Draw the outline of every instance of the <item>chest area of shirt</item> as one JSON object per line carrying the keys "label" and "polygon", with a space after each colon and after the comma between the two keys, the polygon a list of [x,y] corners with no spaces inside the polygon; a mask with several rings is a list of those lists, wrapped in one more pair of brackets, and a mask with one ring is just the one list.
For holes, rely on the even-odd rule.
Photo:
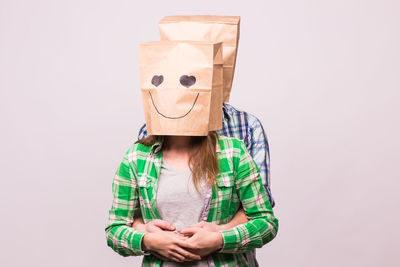
{"label": "chest area of shirt", "polygon": [[[208,212],[206,217],[208,222],[223,222],[230,218],[236,211],[238,209],[239,203],[235,185],[235,173],[226,161],[227,166],[221,170],[216,179],[214,184],[209,186],[208,188],[211,192],[210,194],[206,194],[207,190],[203,190],[204,196],[203,202]],[[146,162],[146,164],[138,168],[138,178],[139,198],[141,206],[142,214],[145,220],[157,219],[161,219],[160,213],[157,207],[157,200],[160,181],[162,186],[173,187],[174,185],[172,180],[166,181],[161,181],[160,177],[162,169],[162,164],[161,159],[154,158]],[[174,195],[174,201],[184,201],[184,199],[176,199]],[[162,184],[168,181],[168,185]],[[165,199],[165,192],[163,192],[163,196]],[[183,181],[175,181],[179,183]]]}

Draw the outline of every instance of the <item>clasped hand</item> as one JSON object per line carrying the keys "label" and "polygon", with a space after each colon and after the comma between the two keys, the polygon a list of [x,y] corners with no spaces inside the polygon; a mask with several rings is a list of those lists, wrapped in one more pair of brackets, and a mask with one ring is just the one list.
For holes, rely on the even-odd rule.
{"label": "clasped hand", "polygon": [[212,223],[204,222],[198,223],[180,231],[179,234],[172,232],[176,230],[174,226],[167,221],[159,220],[154,220],[146,224],[141,224],[133,227],[146,233],[143,238],[142,246],[143,250],[147,250],[162,260],[170,260],[178,262],[198,260],[207,255],[221,248],[223,244],[222,234],[217,231],[223,230],[223,227]]}

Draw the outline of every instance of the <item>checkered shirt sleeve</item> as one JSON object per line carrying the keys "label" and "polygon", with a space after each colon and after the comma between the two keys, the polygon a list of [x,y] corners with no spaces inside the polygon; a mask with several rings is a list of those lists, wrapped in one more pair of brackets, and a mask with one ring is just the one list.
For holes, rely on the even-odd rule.
{"label": "checkered shirt sleeve", "polygon": [[118,253],[123,256],[132,256],[145,255],[141,248],[142,239],[145,233],[132,228],[132,224],[134,220],[134,212],[140,208],[138,198],[138,187],[135,173],[131,167],[130,162],[135,163],[131,160],[135,157],[136,150],[130,149],[126,154],[121,163],[114,177],[112,186],[113,196],[112,206],[109,212],[109,216],[106,228],[106,237],[108,246]]}
{"label": "checkered shirt sleeve", "polygon": [[268,197],[273,208],[275,206],[275,202],[272,196],[270,185],[271,184],[270,177],[270,157],[268,140],[262,125],[258,118],[248,114],[248,119],[249,127],[248,125],[249,139],[247,145],[248,150],[255,162],[259,168],[260,174],[264,188],[266,189]]}
{"label": "checkered shirt sleeve", "polygon": [[263,188],[257,166],[243,143],[241,143],[240,154],[233,159],[236,161],[233,166],[237,166],[235,170],[236,176],[235,183],[236,189],[244,210],[249,220],[248,222],[227,230],[220,231],[223,236],[224,244],[221,253],[237,253],[246,252],[262,246],[270,241],[276,236],[278,229],[278,220],[274,216],[271,205],[267,196],[266,192]]}

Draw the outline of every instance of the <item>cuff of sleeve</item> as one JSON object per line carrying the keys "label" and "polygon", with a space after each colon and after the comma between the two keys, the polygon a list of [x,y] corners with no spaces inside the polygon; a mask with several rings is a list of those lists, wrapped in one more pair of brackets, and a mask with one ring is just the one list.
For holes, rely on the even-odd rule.
{"label": "cuff of sleeve", "polygon": [[148,255],[149,254],[147,251],[143,251],[142,248],[142,244],[143,236],[147,233],[145,232],[144,232],[136,230],[133,235],[131,241],[133,251],[134,250],[138,252],[139,252],[144,255]]}
{"label": "cuff of sleeve", "polygon": [[237,240],[238,235],[237,234],[237,230],[234,229],[236,228],[230,228],[230,229],[219,231],[222,235],[223,239],[223,244],[222,248],[218,251],[221,253],[228,252],[226,253],[231,253],[237,251],[238,247],[238,242],[241,242]]}

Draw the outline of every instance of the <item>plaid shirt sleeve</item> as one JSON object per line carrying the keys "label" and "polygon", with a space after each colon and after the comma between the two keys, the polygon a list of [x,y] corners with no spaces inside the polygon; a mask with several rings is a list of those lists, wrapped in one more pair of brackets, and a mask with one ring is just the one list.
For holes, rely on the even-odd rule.
{"label": "plaid shirt sleeve", "polygon": [[112,186],[113,196],[112,206],[109,212],[109,219],[105,230],[106,232],[107,244],[116,252],[123,256],[132,256],[145,255],[141,248],[142,239],[145,233],[137,230],[131,227],[134,219],[134,212],[139,208],[138,189],[135,173],[131,167],[129,159],[135,158],[135,152],[131,148],[126,154],[121,163],[115,175]]}
{"label": "plaid shirt sleeve", "polygon": [[252,123],[249,128],[251,138],[248,142],[248,149],[250,153],[260,170],[260,175],[262,179],[262,182],[266,191],[272,207],[275,207],[275,202],[272,196],[270,185],[270,159],[269,146],[267,138],[265,132],[261,123],[257,118],[253,116]]}
{"label": "plaid shirt sleeve", "polygon": [[144,123],[140,128],[138,135],[138,140],[145,138],[148,135],[147,132],[146,124]]}
{"label": "plaid shirt sleeve", "polygon": [[223,248],[219,251],[222,253],[240,253],[249,251],[262,246],[270,241],[276,236],[278,229],[278,220],[274,216],[271,205],[262,184],[257,166],[243,143],[241,143],[241,152],[239,157],[234,158],[234,162],[236,177],[236,190],[245,212],[249,220],[248,222],[227,230],[220,231],[223,236],[224,243]]}

